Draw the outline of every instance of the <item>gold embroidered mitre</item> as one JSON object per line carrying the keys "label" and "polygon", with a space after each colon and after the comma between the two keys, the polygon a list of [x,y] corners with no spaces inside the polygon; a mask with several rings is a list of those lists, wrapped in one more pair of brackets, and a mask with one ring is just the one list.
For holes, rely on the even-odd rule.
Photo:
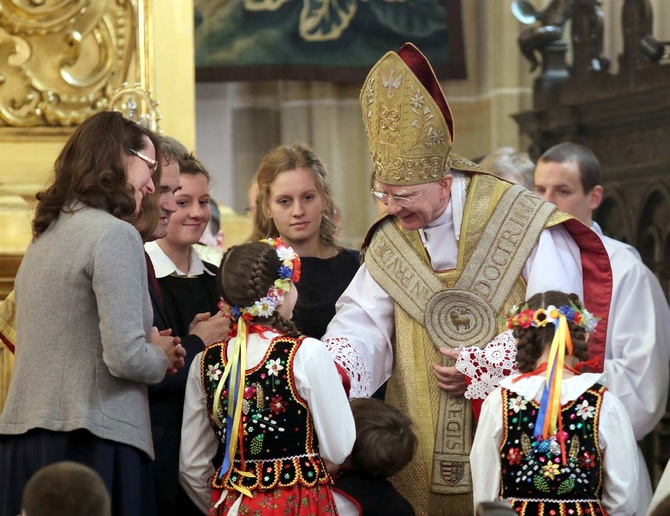
{"label": "gold embroidered mitre", "polygon": [[376,179],[387,184],[398,185],[412,185],[439,180],[452,169],[482,171],[478,166],[452,153],[453,133],[453,119],[450,109],[431,66],[423,54],[412,43],[407,43],[397,52],[388,52],[374,66],[365,80],[360,96],[360,101]]}

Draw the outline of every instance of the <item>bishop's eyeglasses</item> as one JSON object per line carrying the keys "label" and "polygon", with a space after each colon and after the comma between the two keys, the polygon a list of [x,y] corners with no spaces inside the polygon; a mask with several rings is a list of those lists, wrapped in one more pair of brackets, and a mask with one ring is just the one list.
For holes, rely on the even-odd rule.
{"label": "bishop's eyeglasses", "polygon": [[405,196],[391,196],[386,192],[373,187],[371,190],[371,194],[379,201],[386,205],[393,201],[400,206],[405,207],[409,207],[436,183],[431,182],[430,185],[420,192],[413,193]]}

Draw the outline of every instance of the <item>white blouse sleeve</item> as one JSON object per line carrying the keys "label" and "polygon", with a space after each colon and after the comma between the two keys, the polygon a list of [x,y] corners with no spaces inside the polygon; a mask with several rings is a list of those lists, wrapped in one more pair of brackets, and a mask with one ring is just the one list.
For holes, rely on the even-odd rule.
{"label": "white blouse sleeve", "polygon": [[604,485],[602,504],[609,514],[613,516],[626,516],[635,514],[638,506],[638,477],[639,473],[638,464],[637,447],[629,418],[623,405],[614,395],[607,390],[603,396],[598,431],[599,442],[603,459]]}
{"label": "white blouse sleeve", "polygon": [[194,359],[190,368],[186,386],[181,438],[179,472],[180,470],[180,484],[197,507],[206,515],[209,509],[212,491],[210,480],[215,472],[212,462],[218,447],[218,441],[208,419],[205,393],[202,388],[200,369],[201,352]]}
{"label": "white blouse sleeve", "polygon": [[294,376],[298,392],[308,404],[313,420],[315,429],[319,442],[319,452],[323,458],[334,464],[341,464],[350,454],[353,447],[356,435],[355,425],[350,406],[332,357],[322,343],[316,339],[306,338],[296,353],[294,364]]}
{"label": "white blouse sleeve", "polygon": [[369,397],[390,377],[393,363],[392,340],[394,333],[394,302],[372,277],[365,265],[362,265],[347,288],[336,303],[336,314],[328,327],[323,340],[336,362],[347,372],[351,385],[350,398]]}
{"label": "white blouse sleeve", "polygon": [[500,491],[500,447],[502,436],[502,421],[503,417],[502,396],[500,387],[489,395],[483,403],[470,455],[470,462],[473,484],[473,498],[475,510],[479,503],[498,500]]}

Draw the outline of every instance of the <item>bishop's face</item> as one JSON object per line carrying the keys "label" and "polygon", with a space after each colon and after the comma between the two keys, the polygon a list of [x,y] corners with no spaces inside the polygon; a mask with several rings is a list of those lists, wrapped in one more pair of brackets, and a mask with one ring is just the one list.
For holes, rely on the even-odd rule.
{"label": "bishop's face", "polygon": [[380,200],[386,204],[388,213],[397,217],[404,230],[417,230],[425,227],[443,214],[451,197],[451,187],[453,180],[452,175],[447,175],[438,181],[410,186],[398,185],[391,185],[377,180],[375,190],[386,194]]}

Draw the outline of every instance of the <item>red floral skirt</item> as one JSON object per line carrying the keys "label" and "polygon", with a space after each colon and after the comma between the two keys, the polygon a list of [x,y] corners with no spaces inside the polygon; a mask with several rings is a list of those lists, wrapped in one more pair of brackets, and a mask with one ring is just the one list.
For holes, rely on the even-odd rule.
{"label": "red floral skirt", "polygon": [[[330,484],[317,484],[311,488],[298,484],[289,487],[270,490],[252,490],[253,497],[244,496],[239,506],[238,515],[253,515],[257,514],[282,516],[291,515],[307,516],[338,515],[332,491]],[[217,509],[213,507],[221,496],[222,490],[213,490],[211,507],[209,511],[209,516],[225,516],[241,495],[238,491],[229,491],[224,500]]]}

